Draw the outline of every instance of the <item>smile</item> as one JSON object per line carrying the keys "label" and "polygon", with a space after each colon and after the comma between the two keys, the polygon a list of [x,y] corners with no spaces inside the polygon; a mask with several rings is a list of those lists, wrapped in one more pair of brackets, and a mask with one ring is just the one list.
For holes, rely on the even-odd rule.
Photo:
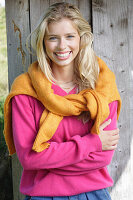
{"label": "smile", "polygon": [[54,53],[55,54],[57,58],[63,60],[61,59],[65,60],[63,59],[68,59],[71,53],[71,51],[67,52],[62,53],[64,52]]}

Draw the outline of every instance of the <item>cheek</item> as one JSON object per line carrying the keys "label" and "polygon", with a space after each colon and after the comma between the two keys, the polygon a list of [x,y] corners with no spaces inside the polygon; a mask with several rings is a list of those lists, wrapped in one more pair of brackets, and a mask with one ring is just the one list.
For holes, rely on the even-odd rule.
{"label": "cheek", "polygon": [[73,41],[72,45],[71,43],[73,49],[76,51],[79,51],[80,39],[78,37],[77,40]]}
{"label": "cheek", "polygon": [[78,41],[76,42],[72,45],[73,50],[77,52],[79,51],[79,42]]}
{"label": "cheek", "polygon": [[54,49],[54,45],[46,41],[45,44],[46,52],[52,53],[52,52]]}

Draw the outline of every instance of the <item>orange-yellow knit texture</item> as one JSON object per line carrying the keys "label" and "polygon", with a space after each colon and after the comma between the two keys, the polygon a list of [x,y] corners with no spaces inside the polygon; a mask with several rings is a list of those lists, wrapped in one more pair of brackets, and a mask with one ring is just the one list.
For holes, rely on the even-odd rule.
{"label": "orange-yellow knit texture", "polygon": [[14,81],[12,85],[11,90],[9,94],[6,99],[4,106],[4,131],[5,139],[11,156],[16,151],[13,139],[12,126],[12,110],[11,101],[12,97],[16,95],[23,94],[31,96],[39,100],[45,107],[45,109],[42,114],[40,121],[39,130],[35,139],[32,149],[37,152],[40,152],[49,147],[48,139],[49,141],[54,134],[59,124],[64,116],[69,116],[73,115],[77,116],[81,114],[82,111],[90,111],[91,119],[94,119],[94,124],[91,130],[91,133],[99,134],[99,127],[102,122],[108,117],[109,113],[109,108],[108,104],[113,101],[118,100],[118,104],[117,117],[119,117],[120,110],[121,106],[121,99],[116,85],[114,73],[112,72],[100,58],[98,58],[99,65],[100,69],[99,77],[96,86],[95,90],[91,89],[87,89],[83,90],[77,94],[72,94],[64,96],[55,95],[51,87],[52,83],[46,78],[38,65],[38,62],[34,62],[34,63],[30,65],[27,72],[17,77]]}

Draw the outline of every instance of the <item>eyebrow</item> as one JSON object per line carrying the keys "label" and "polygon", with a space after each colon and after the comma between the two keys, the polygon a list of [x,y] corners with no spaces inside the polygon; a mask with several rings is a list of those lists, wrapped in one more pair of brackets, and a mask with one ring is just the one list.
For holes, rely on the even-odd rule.
{"label": "eyebrow", "polygon": [[[59,35],[53,34],[45,34],[48,36],[57,36]],[[76,35],[76,33],[74,32],[70,33],[68,33],[64,35],[69,35],[73,34]]]}

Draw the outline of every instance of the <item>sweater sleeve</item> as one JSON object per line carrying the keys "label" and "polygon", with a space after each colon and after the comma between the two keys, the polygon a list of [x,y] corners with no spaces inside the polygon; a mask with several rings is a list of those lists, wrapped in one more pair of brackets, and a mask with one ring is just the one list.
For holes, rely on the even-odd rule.
{"label": "sweater sleeve", "polygon": [[66,166],[69,166],[73,164],[78,163],[85,159],[88,159],[88,155],[92,152],[95,152],[102,151],[102,147],[101,142],[98,135],[96,135],[88,134],[82,137],[78,135],[76,135],[70,138],[69,141],[65,142],[58,143],[56,142],[50,142],[50,145],[48,149],[46,149],[39,153],[32,150],[32,148],[35,138],[37,134],[37,130],[36,126],[33,112],[32,108],[30,104],[29,97],[25,95],[18,95],[12,98],[12,120],[13,134],[14,142],[17,154],[20,162],[24,169],[28,170],[45,169],[49,169],[58,168]]}
{"label": "sweater sleeve", "polygon": [[[97,152],[99,151],[89,153],[87,158],[78,163],[71,165],[56,169],[53,169],[51,170],[53,173],[65,175],[79,175],[87,173],[101,168],[105,167],[110,164],[111,161],[114,153],[114,150],[110,150],[112,151],[105,151]],[[105,121],[109,119],[111,119],[111,123],[103,130],[113,130],[117,128],[117,101],[115,101],[109,104],[110,112],[109,116],[108,117]]]}

